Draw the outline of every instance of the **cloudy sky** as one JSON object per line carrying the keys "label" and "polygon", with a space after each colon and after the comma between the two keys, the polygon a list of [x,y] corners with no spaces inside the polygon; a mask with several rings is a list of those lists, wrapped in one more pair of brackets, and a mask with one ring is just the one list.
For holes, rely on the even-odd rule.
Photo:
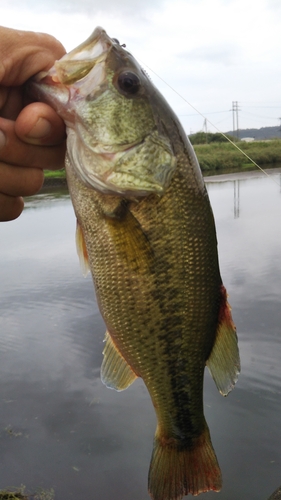
{"label": "cloudy sky", "polygon": [[88,37],[97,25],[101,25],[111,36],[119,39],[120,43],[125,43],[129,51],[138,59],[179,116],[188,134],[203,129],[204,117],[208,118],[208,130],[215,132],[213,125],[223,131],[233,130],[232,102],[238,102],[239,128],[245,128],[281,125],[281,0],[78,0],[1,0],[0,11],[0,21],[3,26],[21,29],[47,32],[58,38],[69,51]]}

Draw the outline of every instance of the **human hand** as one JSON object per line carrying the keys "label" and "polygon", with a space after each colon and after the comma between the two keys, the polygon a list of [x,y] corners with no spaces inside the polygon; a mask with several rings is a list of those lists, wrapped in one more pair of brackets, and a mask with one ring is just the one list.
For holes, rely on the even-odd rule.
{"label": "human hand", "polygon": [[41,103],[33,103],[25,106],[24,83],[31,77],[40,71],[49,69],[53,64],[55,60],[61,58],[65,51],[61,44],[52,36],[45,34],[21,31],[0,27],[0,221],[6,221],[15,219],[21,214],[24,204],[22,197],[34,194],[41,188],[44,178],[43,169],[59,169],[64,167],[65,145],[65,127],[63,121],[49,105]]}

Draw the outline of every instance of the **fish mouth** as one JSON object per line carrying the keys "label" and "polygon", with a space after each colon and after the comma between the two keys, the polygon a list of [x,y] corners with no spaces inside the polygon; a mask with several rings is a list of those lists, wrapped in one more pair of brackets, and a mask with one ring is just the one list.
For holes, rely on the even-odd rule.
{"label": "fish mouth", "polygon": [[99,63],[103,62],[107,56],[113,45],[117,43],[116,39],[111,39],[103,28],[97,27],[88,39],[71,51],[65,55],[58,61],[57,60],[49,72],[49,74],[53,79],[54,82],[58,82],[65,85],[72,85],[83,78]]}
{"label": "fish mouth", "polygon": [[90,94],[92,98],[100,90],[105,80],[105,75],[104,64],[109,53],[113,46],[120,44],[116,39],[111,39],[103,28],[97,27],[88,39],[54,63],[53,67],[46,71],[41,71],[30,80],[27,86],[27,92],[30,98],[45,102],[53,107],[63,119],[67,126],[73,126],[75,119],[75,103],[83,99]]}
{"label": "fish mouth", "polygon": [[38,83],[44,83],[46,77],[48,80],[48,84],[51,85],[58,83],[67,86],[72,85],[84,78],[93,68],[97,64],[103,61],[106,57],[112,46],[118,43],[116,39],[111,39],[103,28],[97,27],[88,39],[71,51],[63,56],[60,60],[56,61],[53,67],[47,72],[41,71],[34,77],[34,81]]}

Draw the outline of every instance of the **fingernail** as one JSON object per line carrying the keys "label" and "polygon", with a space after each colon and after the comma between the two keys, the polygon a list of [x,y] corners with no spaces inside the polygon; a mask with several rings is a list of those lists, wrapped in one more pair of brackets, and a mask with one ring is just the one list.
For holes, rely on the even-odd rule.
{"label": "fingernail", "polygon": [[3,132],[0,129],[0,149],[1,149],[5,146],[6,142],[6,138]]}
{"label": "fingernail", "polygon": [[49,121],[48,121],[44,118],[39,118],[35,125],[34,126],[26,136],[27,137],[33,139],[37,139],[46,137],[51,131],[51,125]]}

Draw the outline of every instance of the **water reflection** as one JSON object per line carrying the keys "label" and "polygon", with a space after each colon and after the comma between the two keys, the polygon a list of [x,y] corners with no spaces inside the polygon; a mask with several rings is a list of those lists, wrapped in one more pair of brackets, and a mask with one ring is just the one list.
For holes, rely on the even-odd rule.
{"label": "water reflection", "polygon": [[[108,390],[100,383],[99,372],[102,356],[104,325],[98,311],[90,278],[85,280],[81,275],[74,245],[75,220],[68,194],[43,194],[28,200],[25,212],[17,221],[0,224],[0,381],[0,489],[12,485],[26,484],[29,491],[54,488],[57,500],[84,498],[98,498],[102,500],[143,500],[149,498],[147,491],[147,475],[155,426],[154,412],[145,388],[140,380],[122,394]],[[280,268],[281,240],[280,212],[281,204],[280,187],[267,178],[248,176],[209,178],[207,185],[217,224],[221,269],[228,292],[238,330],[242,362],[242,372],[236,389],[225,399],[219,395],[207,372],[205,387],[205,410],[213,441],[223,473],[224,484],[221,494],[208,493],[208,498],[219,498],[223,500],[265,500],[280,483],[281,461],[279,442],[281,437],[280,422],[281,389],[280,292]],[[280,174],[274,174],[274,179],[280,182]]]}

